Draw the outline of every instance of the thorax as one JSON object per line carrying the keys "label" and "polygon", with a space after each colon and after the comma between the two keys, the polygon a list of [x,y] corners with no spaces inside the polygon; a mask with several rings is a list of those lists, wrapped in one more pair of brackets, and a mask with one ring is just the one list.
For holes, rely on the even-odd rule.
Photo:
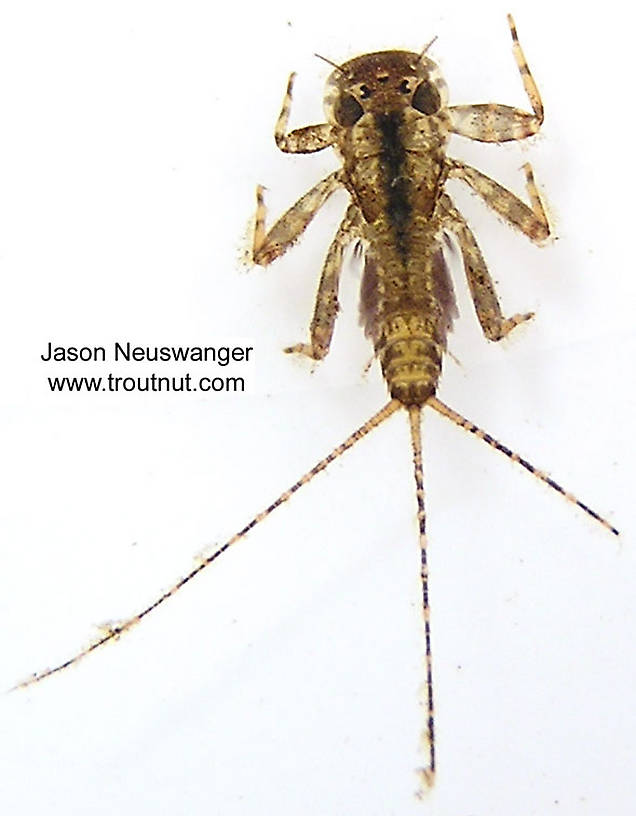
{"label": "thorax", "polygon": [[382,254],[392,246],[395,251],[406,258],[414,251],[421,251],[421,240],[433,226],[435,206],[445,182],[445,154],[449,131],[447,115],[442,111],[436,116],[422,117],[415,110],[403,109],[366,113],[353,127],[342,130],[338,135],[338,150],[342,158],[346,186],[362,213],[366,226],[365,233],[368,240],[375,245],[377,253]]}

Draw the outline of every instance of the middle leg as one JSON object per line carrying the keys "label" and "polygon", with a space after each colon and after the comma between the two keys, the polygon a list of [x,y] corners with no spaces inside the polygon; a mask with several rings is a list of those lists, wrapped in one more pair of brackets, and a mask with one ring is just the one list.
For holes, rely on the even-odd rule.
{"label": "middle leg", "polygon": [[512,226],[518,229],[535,242],[543,241],[551,234],[547,216],[539,195],[530,164],[526,163],[523,167],[526,177],[526,187],[531,204],[530,208],[514,194],[478,170],[455,159],[447,159],[448,177],[460,179],[468,184],[482,199],[490,207]]}
{"label": "middle leg", "polygon": [[342,185],[341,171],[335,171],[317,184],[297,201],[267,232],[265,227],[266,213],[262,185],[257,187],[257,205],[252,254],[254,263],[265,266],[283,254],[301,235],[329,196]]}

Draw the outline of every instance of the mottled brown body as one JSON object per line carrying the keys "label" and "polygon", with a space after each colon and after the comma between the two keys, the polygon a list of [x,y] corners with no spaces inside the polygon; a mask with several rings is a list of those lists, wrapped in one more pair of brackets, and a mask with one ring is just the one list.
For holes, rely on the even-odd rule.
{"label": "mottled brown body", "polygon": [[362,233],[367,246],[361,293],[361,322],[374,344],[391,396],[403,403],[421,405],[435,392],[454,311],[452,286],[442,251],[443,219],[437,206],[446,176],[445,157],[451,122],[442,102],[446,89],[430,61],[414,53],[395,51],[367,55],[346,63],[330,79],[326,96],[327,115],[333,121],[335,146],[343,159],[343,182],[364,218]]}
{"label": "mottled brown body", "polygon": [[472,300],[485,337],[496,342],[534,315],[527,313],[504,317],[490,274],[473,233],[445,191],[447,178],[460,178],[502,219],[537,243],[548,237],[550,230],[529,163],[523,166],[530,205],[473,167],[446,155],[449,138],[454,133],[477,141],[497,143],[525,139],[538,131],[543,121],[543,104],[519,43],[514,23],[509,15],[514,57],[533,112],[495,103],[449,106],[446,85],[435,63],[423,52],[390,51],[367,54],[337,66],[328,78],[325,96],[326,123],[287,132],[294,74],[290,78],[275,132],[276,144],[285,152],[310,153],[332,146],[341,158],[343,168],[315,185],[266,232],[262,188],[258,188],[253,253],[255,263],[265,265],[281,255],[300,236],[329,195],[340,186],[347,190],[352,201],[325,258],[308,342],[285,349],[320,360],[328,354],[338,309],[338,287],[345,246],[355,240],[362,248],[365,259],[360,300],[361,323],[371,339],[392,399],[386,409],[404,406],[409,414],[418,512],[426,675],[426,762],[420,770],[425,787],[432,784],[436,766],[427,553],[420,418],[423,406],[429,406],[513,459],[616,533],[611,525],[515,453],[437,399],[436,395],[447,339],[456,310],[453,288],[444,252],[453,239],[459,247]]}
{"label": "mottled brown body", "polygon": [[342,169],[323,180],[305,195],[266,233],[263,194],[259,187],[253,256],[257,263],[268,264],[286,250],[303,231],[329,195],[341,185],[351,194],[351,204],[325,260],[308,344],[301,343],[288,349],[320,360],[328,353],[338,308],[337,293],[344,248],[357,239],[364,248],[365,266],[361,294],[361,321],[373,344],[391,395],[405,406],[423,406],[436,391],[449,329],[456,313],[452,285],[444,255],[444,245],[452,233],[458,241],[477,314],[487,338],[497,341],[532,314],[522,314],[504,319],[488,270],[473,234],[443,189],[450,176],[462,178],[502,217],[537,242],[547,237],[550,231],[529,165],[524,166],[531,207],[477,170],[446,156],[451,132],[482,141],[496,142],[524,138],[538,131],[543,115],[542,103],[512,28],[515,55],[534,113],[500,105],[449,106],[446,85],[435,63],[423,53],[391,51],[368,54],[337,66],[328,79],[325,95],[327,122],[286,133],[294,74],[291,78],[276,129],[276,144],[286,152],[313,152],[331,145],[342,159]]}
{"label": "mottled brown body", "polygon": [[533,113],[496,103],[448,106],[446,87],[434,62],[423,53],[389,51],[364,55],[335,68],[328,80],[325,101],[328,122],[287,132],[294,74],[290,78],[275,132],[276,143],[284,152],[309,153],[333,146],[342,158],[342,168],[314,185],[267,232],[262,187],[258,188],[253,254],[256,264],[267,265],[286,251],[301,234],[333,191],[344,186],[352,200],[326,254],[308,342],[285,349],[321,360],[328,353],[338,310],[338,284],[346,246],[357,241],[363,248],[365,262],[360,301],[361,321],[373,344],[393,399],[216,550],[133,617],[105,628],[103,635],[78,654],[58,666],[35,674],[19,685],[27,686],[63,669],[130,629],[173,595],[288,500],[294,493],[403,406],[409,414],[417,505],[425,646],[426,696],[425,761],[419,772],[425,787],[433,784],[436,766],[427,548],[420,418],[422,407],[428,406],[499,451],[572,502],[616,535],[616,528],[512,450],[447,406],[435,396],[448,332],[456,312],[453,290],[443,251],[452,234],[460,249],[469,290],[485,337],[496,342],[533,314],[503,315],[486,265],[473,233],[443,188],[448,177],[462,179],[501,218],[535,242],[549,236],[549,225],[528,163],[524,167],[530,206],[478,170],[446,155],[450,133],[487,143],[523,139],[537,132],[543,120],[543,105],[520,46],[513,20],[508,16],[514,55]]}

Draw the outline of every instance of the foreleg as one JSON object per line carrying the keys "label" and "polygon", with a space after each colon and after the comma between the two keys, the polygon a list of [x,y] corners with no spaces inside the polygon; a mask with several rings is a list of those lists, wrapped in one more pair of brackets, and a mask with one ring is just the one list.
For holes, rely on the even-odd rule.
{"label": "foreleg", "polygon": [[530,70],[519,42],[513,18],[509,14],[507,18],[513,43],[513,52],[524,87],[534,113],[527,112],[517,108],[493,103],[455,106],[449,108],[453,132],[471,139],[484,142],[501,142],[524,139],[538,132],[544,118],[543,104],[536,84]]}
{"label": "foreleg", "polygon": [[293,86],[296,74],[292,73],[289,78],[286,92],[281,110],[275,128],[275,141],[280,150],[287,153],[311,153],[319,151],[333,144],[332,127],[328,124],[317,124],[298,129],[286,134],[291,106]]}

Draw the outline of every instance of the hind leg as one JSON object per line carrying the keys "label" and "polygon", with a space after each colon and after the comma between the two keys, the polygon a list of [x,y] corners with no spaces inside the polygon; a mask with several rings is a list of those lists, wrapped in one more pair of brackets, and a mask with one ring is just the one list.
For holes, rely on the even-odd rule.
{"label": "hind leg", "polygon": [[350,205],[329,248],[324,264],[317,294],[313,317],[310,327],[310,344],[300,343],[285,349],[286,353],[299,353],[316,360],[324,359],[329,350],[339,307],[338,300],[338,291],[344,251],[348,245],[359,236],[358,226],[359,212],[355,205]]}
{"label": "hind leg", "polygon": [[509,318],[505,318],[502,312],[493,282],[480,249],[474,236],[468,225],[448,196],[444,195],[439,201],[444,213],[443,223],[457,238],[461,252],[466,276],[474,306],[483,332],[487,339],[494,341],[500,340],[521,323],[533,318],[533,313],[516,314]]}

